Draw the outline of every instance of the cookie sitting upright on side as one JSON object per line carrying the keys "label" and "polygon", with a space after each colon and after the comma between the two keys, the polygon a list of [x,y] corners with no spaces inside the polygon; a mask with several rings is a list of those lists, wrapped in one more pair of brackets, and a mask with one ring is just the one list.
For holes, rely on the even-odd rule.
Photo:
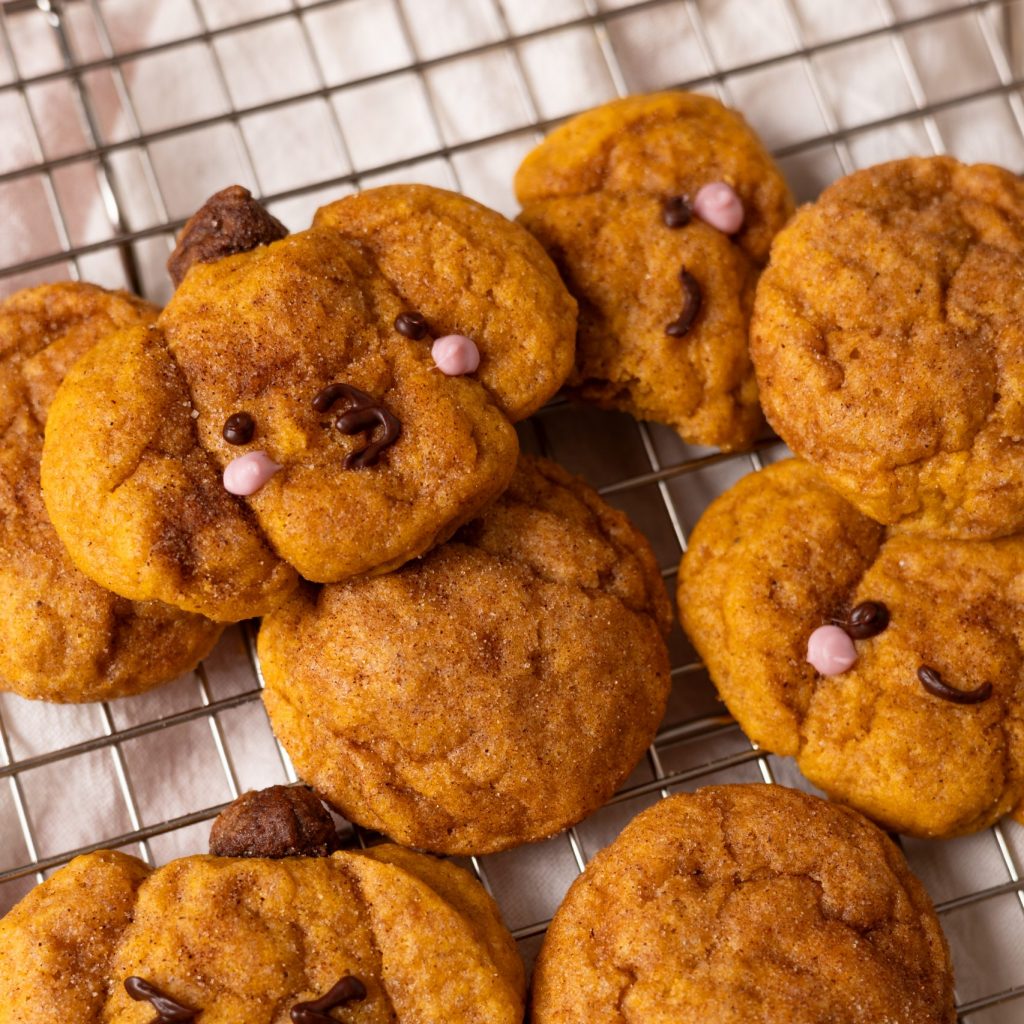
{"label": "cookie sitting upright on side", "polygon": [[[320,210],[310,229],[287,238],[242,189],[224,190],[190,222],[172,265],[182,284],[153,328],[130,330],[99,345],[74,369],[57,396],[47,429],[43,466],[44,496],[58,533],[81,570],[122,596],[153,597],[227,621],[268,612],[296,587],[298,574],[320,582],[389,571],[443,540],[502,491],[514,470],[517,442],[510,420],[528,414],[556,391],[572,363],[576,307],[540,246],[522,228],[466,198],[422,186],[394,186],[343,199]],[[237,253],[238,239],[217,232],[232,224],[254,250]]]}
{"label": "cookie sitting upright on side", "polygon": [[667,92],[617,100],[578,116],[554,131],[526,158],[516,174],[516,192],[523,209],[519,219],[548,249],[580,305],[577,362],[569,383],[584,399],[674,426],[686,441],[732,449],[749,446],[762,424],[747,337],[755,283],[772,238],[792,212],[792,199],[780,172],[741,116],[708,97],[682,92]]}
{"label": "cookie sitting upright on side", "polygon": [[23,290],[0,303],[0,416],[4,425],[0,451],[0,687],[30,698],[72,702],[101,700],[136,693],[168,681],[192,668],[212,647],[222,629],[214,623],[155,601],[134,603],[100,588],[75,568],[51,526],[42,501],[39,479],[44,427],[52,397],[69,367],[106,335],[132,325],[143,329],[156,318],[157,309],[131,296],[85,284],[64,283]]}
{"label": "cookie sitting upright on side", "polygon": [[728,707],[748,735],[766,750],[794,757],[812,783],[892,829],[926,837],[950,836],[984,828],[1024,803],[1024,657],[1020,625],[1024,618],[1024,536],[988,542],[936,540],[900,533],[889,535],[828,487],[808,464],[791,459],[744,478],[709,507],[693,531],[680,571],[678,600],[682,621]]}
{"label": "cookie sitting upright on side", "polygon": [[508,490],[479,517],[425,558],[387,576],[304,590],[263,621],[258,646],[266,684],[264,698],[275,732],[301,776],[348,818],[410,845],[446,853],[485,853],[548,837],[598,808],[627,777],[655,735],[669,691],[669,664],[664,639],[672,616],[654,556],[642,535],[587,487],[550,462],[523,457]]}
{"label": "cookie sitting upright on side", "polygon": [[902,160],[862,170],[832,185],[779,235],[758,289],[750,342],[767,419],[796,453],[812,462],[849,501],[877,521],[933,536],[985,539],[1024,530],[1024,288],[1024,184],[1016,174],[988,165],[965,166],[948,157]]}
{"label": "cookie sitting upright on side", "polygon": [[532,1024],[680,1024],[954,1024],[956,1017],[950,956],[931,902],[893,841],[857,814],[797,791],[766,785],[714,786],[668,798],[640,814],[611,845],[598,854],[572,886],[548,929],[533,978]]}
{"label": "cookie sitting upright on side", "polygon": [[[392,1024],[444,1021],[448,1024],[521,1024],[525,978],[521,960],[492,900],[470,874],[452,864],[386,844],[365,851],[325,853],[323,836],[336,838],[330,816],[311,795],[281,786],[242,799],[211,833],[211,856],[186,856],[153,870],[133,857],[107,850],[79,857],[31,892],[0,923],[0,1024],[149,1024],[154,1021],[205,1024],[315,1024],[329,1021]],[[248,843],[251,836],[265,837],[259,846]]]}

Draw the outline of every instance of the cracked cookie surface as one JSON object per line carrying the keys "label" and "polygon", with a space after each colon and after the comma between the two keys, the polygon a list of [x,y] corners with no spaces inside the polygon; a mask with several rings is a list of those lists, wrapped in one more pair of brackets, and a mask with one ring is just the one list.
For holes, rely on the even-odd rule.
{"label": "cracked cookie surface", "polygon": [[623,782],[653,737],[669,694],[669,665],[664,639],[672,615],[654,556],[640,532],[581,482],[546,460],[523,457],[507,491],[478,518],[425,558],[387,576],[303,590],[262,623],[257,647],[267,685],[264,698],[274,729],[301,777],[350,819],[406,844],[446,853],[484,853],[547,837],[595,810]]}
{"label": "cracked cookie surface", "polygon": [[665,799],[639,815],[610,846],[598,854],[571,888],[548,930],[533,980],[532,1019],[536,1024],[664,1024],[688,1019],[717,1024],[819,1024],[825,1020],[854,1024],[954,1024],[953,980],[948,951],[931,903],[894,842],[856,813],[796,791],[768,785],[710,787]]}
{"label": "cracked cookie surface", "polygon": [[[350,197],[321,209],[307,231],[190,268],[156,324],[104,340],[72,371],[53,404],[43,460],[43,488],[51,518],[78,567],[124,597],[158,599],[226,621],[266,613],[296,588],[298,575],[321,582],[392,570],[443,540],[504,489],[515,466],[517,441],[509,419],[531,411],[556,391],[573,356],[575,307],[540,246],[521,228],[469,199],[421,186],[393,186]],[[469,335],[481,355],[479,372],[456,377],[440,372],[431,355],[431,336]],[[227,471],[247,455],[271,470],[254,493],[228,489]],[[396,326],[401,314],[422,313],[426,336],[411,337]],[[387,434],[388,446],[371,465],[352,461]],[[394,423],[383,434],[374,419]]]}
{"label": "cracked cookie surface", "polygon": [[[516,174],[516,194],[523,208],[519,219],[547,248],[580,305],[576,367],[568,383],[580,396],[599,405],[672,425],[687,441],[733,449],[750,445],[762,423],[746,336],[757,275],[767,256],[771,238],[792,212],[792,198],[776,166],[741,116],[708,97],[680,91],[619,99],[575,117],[555,130],[526,158]],[[666,225],[664,203],[676,200],[689,207],[704,185],[729,185],[744,207],[743,226],[731,237],[692,214],[685,224]],[[699,287],[700,307],[692,326],[679,337],[666,332],[685,302],[679,274],[684,267]]]}
{"label": "cracked cookie surface", "polygon": [[64,283],[23,290],[0,304],[0,496],[0,688],[30,698],[62,702],[97,701],[136,693],[171,680],[194,667],[210,651],[222,629],[213,622],[155,601],[133,602],[98,587],[74,566],[50,523],[40,492],[40,466],[44,429],[53,395],[71,365],[105,336],[134,324],[143,329],[157,317],[157,309],[123,292],[110,292],[88,284]]}
{"label": "cracked cookie surface", "polygon": [[988,165],[966,166],[946,156],[902,160],[862,170],[834,184],[814,203],[802,208],[773,244],[770,263],[759,283],[750,338],[764,409],[770,423],[796,453],[814,463],[846,498],[874,520],[928,535],[980,539],[1012,534],[1024,527],[1024,300],[1019,281],[1024,268],[1024,185],[1016,174]]}
{"label": "cracked cookie surface", "polygon": [[77,1024],[150,1024],[155,1006],[129,996],[124,981],[136,977],[179,1005],[196,1011],[201,1024],[292,1024],[294,1006],[321,998],[345,976],[355,977],[366,992],[326,1018],[358,1024],[410,1024],[441,1020],[455,1024],[520,1024],[523,1013],[524,974],[522,962],[493,901],[468,871],[414,852],[386,845],[362,852],[338,852],[328,857],[246,858],[191,856],[176,860],[154,871],[133,857],[107,850],[79,857],[35,889],[0,921],[0,1024],[40,1024],[73,1020]]}
{"label": "cracked cookie surface", "polygon": [[[682,621],[722,697],[748,736],[770,752],[794,756],[806,777],[832,797],[854,807],[893,830],[928,837],[950,836],[984,829],[1024,801],[1024,587],[1024,537],[990,541],[938,540],[886,531],[829,488],[814,469],[800,460],[787,460],[745,477],[709,507],[695,528],[680,568],[678,603]],[[848,671],[824,677],[808,661],[808,640],[819,626],[847,621],[851,608],[868,601],[886,605],[889,624],[876,636],[855,640],[856,661]],[[927,665],[960,694],[992,692],[978,703],[959,704],[928,691],[918,673]]]}

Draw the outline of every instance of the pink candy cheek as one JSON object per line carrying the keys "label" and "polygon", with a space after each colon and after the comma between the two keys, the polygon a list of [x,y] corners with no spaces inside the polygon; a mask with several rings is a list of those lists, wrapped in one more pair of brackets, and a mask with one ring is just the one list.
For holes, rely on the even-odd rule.
{"label": "pink candy cheek", "polygon": [[223,471],[223,485],[229,493],[240,496],[247,496],[257,492],[283,467],[271,460],[263,450],[246,453],[233,459]]}
{"label": "pink candy cheek", "polygon": [[703,186],[694,197],[693,208],[696,215],[707,224],[726,234],[734,234],[741,228],[744,218],[743,202],[729,184],[719,182]]}
{"label": "pink candy cheek", "polygon": [[854,665],[857,659],[857,653],[853,641],[845,631],[838,626],[826,625],[816,629],[809,637],[807,651],[807,660],[822,676],[832,676],[844,673]]}
{"label": "pink candy cheek", "polygon": [[436,365],[445,375],[452,376],[462,375],[475,372],[479,368],[481,358],[477,346],[470,338],[460,335],[449,335],[437,339],[433,344],[431,353]]}

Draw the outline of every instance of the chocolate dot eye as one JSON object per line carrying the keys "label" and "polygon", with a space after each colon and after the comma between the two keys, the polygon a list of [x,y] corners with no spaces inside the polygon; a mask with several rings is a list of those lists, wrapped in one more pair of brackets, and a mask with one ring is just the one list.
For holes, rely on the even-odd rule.
{"label": "chocolate dot eye", "polygon": [[224,425],[222,434],[226,442],[233,445],[245,445],[251,441],[255,431],[255,421],[251,415],[243,411],[230,415]]}
{"label": "chocolate dot eye", "polygon": [[429,327],[424,316],[417,312],[403,312],[396,317],[394,324],[396,330],[404,336],[413,340],[420,340],[428,334]]}
{"label": "chocolate dot eye", "polygon": [[853,639],[866,639],[876,636],[886,629],[890,620],[889,610],[884,603],[875,601],[865,601],[854,607],[849,614],[846,625],[846,631]]}
{"label": "chocolate dot eye", "polygon": [[683,227],[689,224],[692,219],[692,211],[690,205],[685,196],[678,195],[667,198],[663,203],[662,214],[663,223],[668,227],[674,229]]}

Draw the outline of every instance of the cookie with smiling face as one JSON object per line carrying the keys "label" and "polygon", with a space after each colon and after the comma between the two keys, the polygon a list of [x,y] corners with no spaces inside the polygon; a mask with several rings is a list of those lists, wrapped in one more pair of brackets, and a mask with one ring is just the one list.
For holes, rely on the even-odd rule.
{"label": "cookie with smiling face", "polygon": [[1024,268],[1024,184],[1016,174],[990,165],[966,166],[948,157],[905,159],[862,170],[835,183],[814,203],[803,208],[773,244],[770,263],[759,285],[750,341],[765,410],[771,424],[795,452],[810,461],[856,508],[880,522],[925,535],[985,540],[1024,529],[1024,302],[1019,284]]}
{"label": "cookie with smiling face", "polygon": [[139,692],[184,674],[208,653],[222,630],[214,622],[155,601],[133,602],[101,588],[76,569],[57,537],[44,508],[39,486],[43,433],[53,396],[69,367],[108,334],[127,328],[144,328],[157,317],[157,309],[123,292],[110,292],[91,285],[70,282],[23,290],[0,303],[0,488],[0,689],[30,698],[72,702],[102,700]]}
{"label": "cookie with smiling face", "polygon": [[516,193],[523,208],[519,220],[545,245],[580,304],[577,361],[568,384],[584,399],[673,426],[686,441],[731,449],[748,447],[763,424],[746,338],[756,282],[772,238],[792,212],[792,199],[780,172],[742,117],[709,97],[683,92],[666,92],[617,100],[575,117],[555,130],[526,158],[516,174]]}
{"label": "cookie with smiling face", "polygon": [[61,1021],[89,1024],[149,1024],[155,1020],[223,1024],[321,1024],[344,1021],[379,1024],[444,1020],[450,1024],[519,1024],[523,1014],[524,971],[516,949],[494,903],[473,876],[453,865],[392,846],[325,855],[323,839],[334,835],[333,821],[316,799],[300,790],[277,787],[257,795],[246,794],[211,834],[211,856],[182,857],[154,871],[135,858],[108,850],[79,857],[29,894],[0,923],[0,1024],[39,1024]]}
{"label": "cookie with smiling face", "polygon": [[815,1024],[954,1024],[956,1014],[949,952],[931,902],[894,843],[857,813],[796,791],[769,785],[713,786],[668,798],[640,814],[609,847],[598,854],[569,890],[546,935],[533,979],[532,1020],[536,1024],[616,1024],[625,1020],[657,1024],[699,1020],[704,1024]]}
{"label": "cookie with smiling face", "polygon": [[225,621],[268,612],[295,588],[298,576],[324,583],[390,570],[437,545],[505,488],[514,469],[517,443],[511,421],[531,412],[556,391],[572,363],[575,307],[542,249],[524,230],[467,198],[420,186],[395,186],[344,199],[319,211],[311,229],[286,238],[240,188],[217,195],[187,226],[172,266],[182,283],[155,325],[132,328],[102,342],[72,371],[53,404],[43,461],[43,491],[56,529],[81,571],[121,595],[157,599]]}
{"label": "cookie with smiling face", "polygon": [[829,488],[806,462],[788,460],[746,477],[710,506],[694,530],[680,569],[679,605],[682,621],[727,706],[748,735],[766,750],[795,757],[806,777],[832,797],[854,807],[893,830],[926,837],[950,836],[982,829],[1024,803],[1024,651],[1020,625],[1024,614],[1024,536],[988,542],[942,541],[886,531]]}
{"label": "cookie with smiling face", "polygon": [[523,457],[507,492],[446,544],[391,575],[303,590],[262,622],[258,645],[266,686],[265,701],[275,732],[301,775],[350,819],[409,845],[444,853],[481,854],[548,837],[597,809],[622,784],[653,739],[669,692],[669,664],[664,638],[672,617],[658,566],[644,536],[585,485],[546,460]]}

